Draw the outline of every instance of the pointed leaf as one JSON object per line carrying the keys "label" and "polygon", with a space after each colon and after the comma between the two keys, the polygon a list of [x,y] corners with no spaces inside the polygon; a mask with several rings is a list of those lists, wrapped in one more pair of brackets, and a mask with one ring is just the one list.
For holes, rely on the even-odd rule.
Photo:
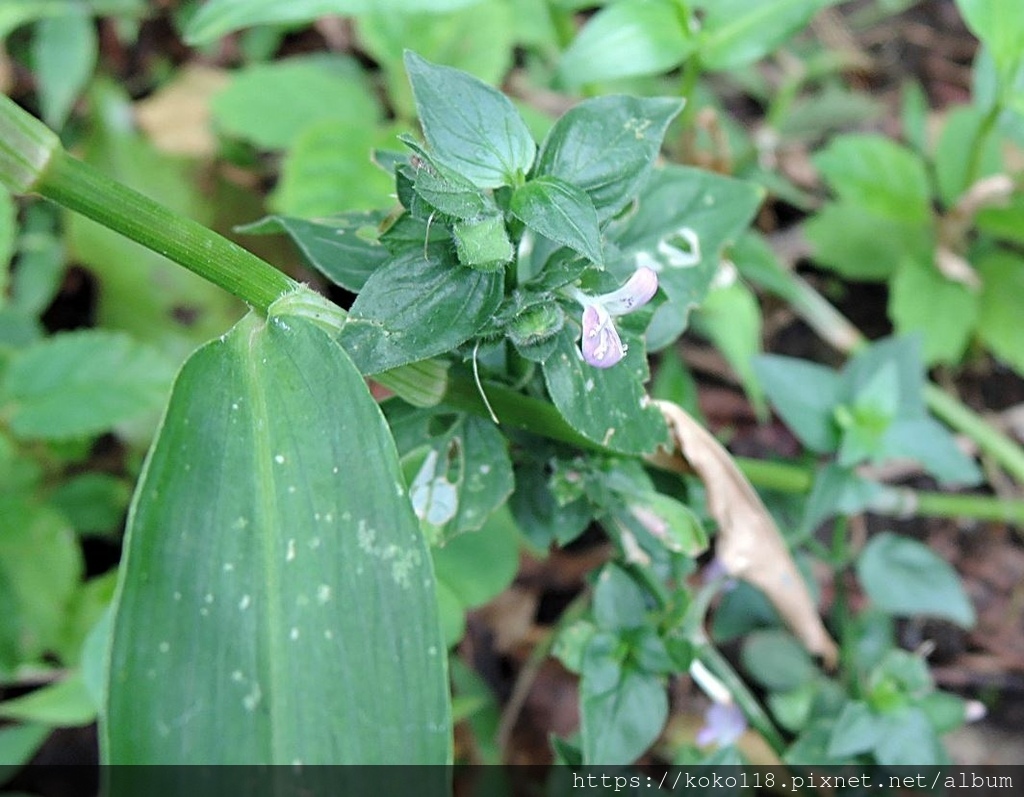
{"label": "pointed leaf", "polygon": [[915,540],[886,532],[874,536],[863,549],[856,564],[858,578],[871,601],[881,610],[897,616],[922,615],[945,618],[966,628],[975,624],[975,612],[954,569],[927,546]]}
{"label": "pointed leaf", "polygon": [[545,139],[537,163],[537,174],[558,177],[584,190],[591,198],[602,220],[614,215],[634,196],[647,177],[660,148],[668,125],[683,107],[680,100],[669,98],[640,98],[624,96],[609,96],[587,100],[572,108],[557,121]]}
{"label": "pointed leaf", "polygon": [[389,251],[378,241],[378,231],[387,214],[380,212],[364,212],[354,211],[314,222],[285,216],[271,216],[253,224],[240,228],[240,232],[251,234],[265,234],[283,232],[290,236],[309,264],[335,284],[353,292],[360,292],[369,276],[389,258]]}
{"label": "pointed leaf", "polygon": [[623,259],[611,267],[619,277],[628,277],[638,266],[648,266],[658,272],[660,286],[671,300],[682,307],[701,304],[718,270],[723,247],[735,239],[747,228],[763,197],[763,189],[754,184],[689,167],[673,165],[654,170],[639,195],[636,213],[621,221],[612,221],[607,231],[607,240],[622,249]]}
{"label": "pointed leaf", "polygon": [[405,494],[394,444],[358,370],[328,335],[299,317],[277,317],[265,322],[250,314],[227,335],[197,351],[181,371],[158,440],[150,454],[136,494],[116,608],[105,729],[105,750],[110,764],[446,763],[451,757],[447,673],[429,553]]}
{"label": "pointed leaf", "polygon": [[595,263],[603,264],[603,259],[597,213],[591,200],[581,189],[557,177],[543,176],[532,180],[515,191],[509,209],[528,227],[555,242],[567,246]]}
{"label": "pointed leaf", "polygon": [[838,429],[833,418],[834,407],[841,399],[841,377],[830,369],[806,360],[775,355],[762,355],[755,360],[753,367],[764,391],[779,414],[794,433],[811,450],[821,453],[833,452],[839,444]]}
{"label": "pointed leaf", "polygon": [[481,188],[493,188],[504,185],[512,185],[528,172],[533,163],[536,147],[528,128],[511,102],[505,95],[472,76],[450,67],[434,65],[412,52],[406,52],[405,65],[412,85],[419,117],[433,156],[439,163],[454,170]]}
{"label": "pointed leaf", "polygon": [[12,406],[10,426],[19,437],[34,439],[63,439],[98,434],[121,422],[158,410],[172,378],[172,365],[154,348],[138,343],[123,333],[100,330],[86,330],[58,334],[21,351],[11,362],[0,384],[0,403]]}
{"label": "pointed leaf", "polygon": [[648,374],[641,342],[631,343],[626,359],[611,368],[597,369],[585,363],[575,342],[572,330],[568,326],[559,334],[557,347],[543,365],[545,380],[552,400],[569,424],[587,438],[621,453],[652,453],[658,446],[667,442],[667,429],[658,411],[648,404],[643,384]]}
{"label": "pointed leaf", "polygon": [[499,271],[484,272],[459,265],[446,250],[431,248],[424,257],[423,249],[412,250],[393,259],[377,270],[367,281],[352,307],[339,339],[349,355],[364,374],[373,374],[450,351],[480,330],[498,308],[503,296],[503,273]]}

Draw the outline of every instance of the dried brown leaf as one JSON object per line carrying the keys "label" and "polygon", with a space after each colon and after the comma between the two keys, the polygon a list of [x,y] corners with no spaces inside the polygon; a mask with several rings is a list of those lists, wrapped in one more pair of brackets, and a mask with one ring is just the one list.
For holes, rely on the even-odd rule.
{"label": "dried brown leaf", "polygon": [[761,590],[772,603],[793,632],[810,652],[820,656],[829,668],[835,667],[838,653],[836,645],[821,622],[816,606],[773,520],[756,493],[727,452],[712,435],[680,407],[670,402],[657,401],[680,452],[705,485],[709,510],[719,525],[716,554],[728,573],[744,580]]}

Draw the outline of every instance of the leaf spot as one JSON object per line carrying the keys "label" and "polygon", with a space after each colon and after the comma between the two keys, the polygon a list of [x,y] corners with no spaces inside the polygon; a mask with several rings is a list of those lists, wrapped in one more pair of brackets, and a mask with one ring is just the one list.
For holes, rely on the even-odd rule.
{"label": "leaf spot", "polygon": [[325,604],[330,600],[331,594],[331,590],[330,585],[322,584],[318,587],[317,594],[317,600],[321,605]]}
{"label": "leaf spot", "polygon": [[286,558],[286,562],[290,562],[294,560],[296,556],[295,539],[289,539],[287,545]]}
{"label": "leaf spot", "polygon": [[279,454],[275,455],[274,460],[277,464],[284,464],[286,460],[284,456],[282,454]]}
{"label": "leaf spot", "polygon": [[292,641],[298,640],[300,633],[298,627],[291,628],[289,636]]}
{"label": "leaf spot", "polygon": [[167,653],[170,649],[170,645],[168,641],[163,641],[158,645],[160,653]]}
{"label": "leaf spot", "polygon": [[251,595],[246,594],[241,597],[238,605],[239,609],[245,611],[251,604]]}

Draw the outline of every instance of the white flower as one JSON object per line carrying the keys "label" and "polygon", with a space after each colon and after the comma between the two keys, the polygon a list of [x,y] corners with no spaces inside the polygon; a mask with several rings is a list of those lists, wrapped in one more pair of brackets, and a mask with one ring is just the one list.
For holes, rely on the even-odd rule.
{"label": "white flower", "polygon": [[592,298],[577,290],[574,297],[583,305],[581,350],[584,360],[593,367],[608,368],[618,363],[625,356],[626,348],[622,343],[614,324],[611,318],[631,312],[651,301],[658,288],[657,274],[650,268],[642,267],[637,269],[627,282],[617,290]]}

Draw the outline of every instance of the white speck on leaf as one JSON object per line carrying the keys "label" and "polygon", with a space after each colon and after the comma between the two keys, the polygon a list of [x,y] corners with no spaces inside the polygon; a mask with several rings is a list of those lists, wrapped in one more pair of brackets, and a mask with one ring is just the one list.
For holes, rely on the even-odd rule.
{"label": "white speck on leaf", "polygon": [[296,556],[295,541],[294,539],[289,539],[287,544],[286,559],[287,562],[290,562],[294,560]]}

